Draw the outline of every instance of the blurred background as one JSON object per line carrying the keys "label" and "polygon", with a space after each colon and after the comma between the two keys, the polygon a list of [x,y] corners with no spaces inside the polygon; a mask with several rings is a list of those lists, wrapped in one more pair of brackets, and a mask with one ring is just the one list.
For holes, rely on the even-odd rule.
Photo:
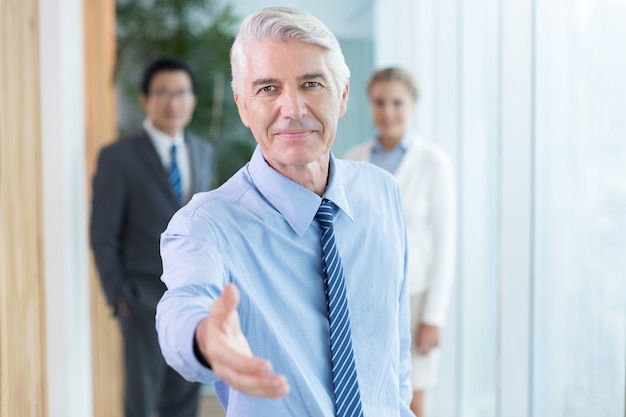
{"label": "blurred background", "polygon": [[458,265],[452,309],[443,336],[442,366],[439,387],[427,393],[427,408],[431,417],[626,417],[626,0],[331,0],[270,2],[258,0],[0,0],[0,416],[104,417],[121,415],[121,358],[116,324],[104,305],[94,273],[87,241],[90,184],[98,148],[136,125],[143,115],[138,106],[138,78],[145,63],[163,52],[189,61],[198,78],[199,103],[190,129],[211,141],[217,148],[220,183],[246,162],[255,144],[248,130],[241,126],[231,94],[228,53],[238,23],[248,13],[269,5],[285,5],[308,10],[335,32],[352,73],[348,111],[341,121],[333,150],[337,155],[374,134],[364,88],[372,71],[387,65],[405,66],[415,77],[422,91],[414,119],[416,130],[445,149],[455,162],[459,192]]}

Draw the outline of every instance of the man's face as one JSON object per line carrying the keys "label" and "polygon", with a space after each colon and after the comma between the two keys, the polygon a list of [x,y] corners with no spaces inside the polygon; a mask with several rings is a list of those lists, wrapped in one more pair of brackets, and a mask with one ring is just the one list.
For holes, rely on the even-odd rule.
{"label": "man's face", "polygon": [[153,76],[151,81],[148,95],[142,95],[142,103],[152,124],[159,130],[173,137],[179,131],[185,127],[191,119],[196,102],[192,89],[192,82],[187,72],[182,70],[164,70],[158,72]]}
{"label": "man's face", "polygon": [[342,91],[338,91],[327,61],[325,51],[321,47],[297,41],[288,42],[265,40],[249,46],[246,55],[246,67],[242,75],[241,89],[234,95],[242,121],[250,130],[262,149],[266,161],[273,167],[283,173],[287,170],[302,168],[310,164],[327,162],[327,156],[334,139],[339,118],[345,113],[348,95],[348,84]]}

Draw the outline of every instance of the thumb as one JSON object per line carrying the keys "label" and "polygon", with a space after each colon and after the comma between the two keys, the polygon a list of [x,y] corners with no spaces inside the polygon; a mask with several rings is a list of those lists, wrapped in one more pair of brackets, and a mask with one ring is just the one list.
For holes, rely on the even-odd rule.
{"label": "thumb", "polygon": [[233,284],[229,284],[224,287],[221,296],[212,304],[209,314],[219,321],[223,321],[227,320],[230,314],[235,311],[238,306],[240,299],[240,295],[237,287]]}

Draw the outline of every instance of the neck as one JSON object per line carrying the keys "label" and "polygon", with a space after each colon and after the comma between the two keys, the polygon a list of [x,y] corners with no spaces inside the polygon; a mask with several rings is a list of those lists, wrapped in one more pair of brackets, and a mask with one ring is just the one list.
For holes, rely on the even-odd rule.
{"label": "neck", "polygon": [[167,131],[160,130],[162,132],[168,136],[172,141],[174,140],[178,132],[176,130],[172,131],[171,130]]}
{"label": "neck", "polygon": [[329,176],[329,166],[330,158],[328,153],[319,159],[304,165],[286,165],[265,157],[266,162],[273,168],[291,180],[320,196],[325,192]]}
{"label": "neck", "polygon": [[396,147],[400,142],[403,136],[404,135],[394,137],[390,136],[381,136],[383,135],[379,136],[379,141],[381,145],[384,149],[388,151]]}

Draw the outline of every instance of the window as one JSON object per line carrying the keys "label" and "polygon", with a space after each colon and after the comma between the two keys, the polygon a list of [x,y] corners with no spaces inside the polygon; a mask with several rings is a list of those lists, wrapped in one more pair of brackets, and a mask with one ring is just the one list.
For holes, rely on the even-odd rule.
{"label": "window", "polygon": [[458,280],[450,319],[444,331],[440,385],[426,397],[430,415],[437,417],[580,417],[586,416],[620,417],[624,416],[626,360],[626,58],[624,50],[626,35],[626,0],[380,0],[375,3],[375,66],[402,65],[413,71],[423,90],[418,112],[418,130],[448,150],[455,160],[458,174],[460,220]]}
{"label": "window", "polygon": [[626,56],[623,52],[626,35],[626,2],[606,0],[588,1],[551,0],[536,3],[536,61],[535,208],[533,319],[533,371],[532,408],[534,416],[593,416],[620,417],[624,415],[625,370],[626,366],[626,190]]}

